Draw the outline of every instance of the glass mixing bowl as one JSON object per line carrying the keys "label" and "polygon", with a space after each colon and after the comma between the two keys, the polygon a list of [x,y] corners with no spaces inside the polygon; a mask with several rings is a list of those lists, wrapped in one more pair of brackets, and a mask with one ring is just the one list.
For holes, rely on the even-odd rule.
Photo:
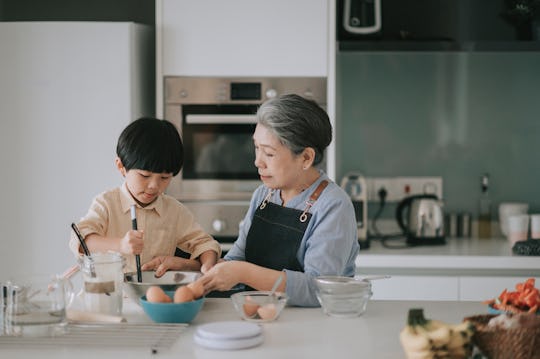
{"label": "glass mixing bowl", "polygon": [[319,302],[325,314],[336,317],[354,317],[362,315],[366,310],[368,301],[372,295],[371,286],[370,282],[349,277],[339,276],[320,276],[315,278],[315,282],[317,286],[317,290],[316,294]]}

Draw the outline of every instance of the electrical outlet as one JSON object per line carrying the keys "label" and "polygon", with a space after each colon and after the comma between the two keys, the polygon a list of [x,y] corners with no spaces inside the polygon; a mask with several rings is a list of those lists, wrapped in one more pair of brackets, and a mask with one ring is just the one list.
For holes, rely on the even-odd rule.
{"label": "electrical outlet", "polygon": [[442,198],[442,177],[369,177],[366,178],[368,190],[368,201],[373,201],[377,202],[380,200],[379,191],[383,189],[387,191],[386,200],[388,202],[396,202],[411,195],[424,194],[435,194],[438,198]]}
{"label": "electrical outlet", "polygon": [[384,177],[380,178],[367,178],[368,196],[368,201],[380,201],[379,192],[384,189],[386,192],[386,201],[396,201],[395,196],[396,198],[395,187],[395,183],[394,178],[388,177]]}
{"label": "electrical outlet", "polygon": [[398,200],[406,197],[411,195],[424,194],[432,194],[436,195],[440,199],[442,199],[442,177],[397,177],[395,180],[394,189]]}

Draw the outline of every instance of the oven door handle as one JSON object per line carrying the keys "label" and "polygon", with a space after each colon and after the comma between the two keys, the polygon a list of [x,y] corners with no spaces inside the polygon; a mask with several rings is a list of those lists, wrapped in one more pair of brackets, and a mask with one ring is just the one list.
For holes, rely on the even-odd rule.
{"label": "oven door handle", "polygon": [[210,114],[204,115],[196,114],[187,114],[186,117],[186,123],[189,124],[257,124],[257,119],[255,115],[246,115],[224,114],[215,114],[217,115]]}

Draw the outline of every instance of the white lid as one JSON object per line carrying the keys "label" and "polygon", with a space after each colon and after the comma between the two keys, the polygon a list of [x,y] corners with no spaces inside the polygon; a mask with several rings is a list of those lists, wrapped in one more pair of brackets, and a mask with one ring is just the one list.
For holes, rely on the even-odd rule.
{"label": "white lid", "polygon": [[218,322],[206,324],[199,327],[194,335],[194,339],[196,343],[202,346],[213,349],[224,349],[228,350],[235,349],[242,349],[252,347],[260,344],[264,341],[261,327],[253,323],[237,321],[227,321],[225,322]]}
{"label": "white lid", "polygon": [[225,321],[223,322],[215,322],[199,326],[196,333],[201,337],[208,339],[217,339],[221,340],[234,339],[243,339],[263,334],[260,326],[255,324],[241,321]]}

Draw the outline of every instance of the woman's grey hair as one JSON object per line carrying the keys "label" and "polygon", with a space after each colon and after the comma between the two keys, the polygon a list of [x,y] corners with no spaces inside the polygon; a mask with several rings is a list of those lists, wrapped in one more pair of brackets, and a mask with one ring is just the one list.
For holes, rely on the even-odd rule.
{"label": "woman's grey hair", "polygon": [[326,112],[315,102],[295,94],[287,94],[269,100],[262,104],[257,111],[257,119],[258,123],[264,126],[274,133],[283,145],[290,149],[296,155],[300,155],[305,148],[310,147],[315,150],[315,154],[314,165],[321,163],[324,157],[324,151],[330,143],[332,139],[332,129],[329,118]]}

